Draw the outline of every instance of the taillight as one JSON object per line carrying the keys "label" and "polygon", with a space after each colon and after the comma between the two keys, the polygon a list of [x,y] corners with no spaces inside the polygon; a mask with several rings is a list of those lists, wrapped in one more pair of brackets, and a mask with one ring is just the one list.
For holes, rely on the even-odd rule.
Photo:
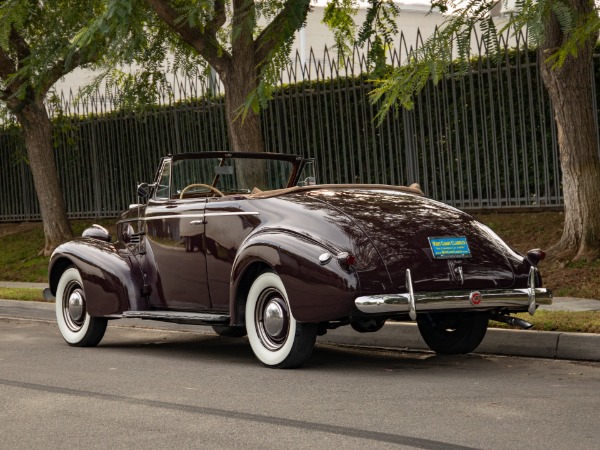
{"label": "taillight", "polygon": [[546,254],[543,250],[539,249],[532,249],[527,252],[527,258],[530,263],[534,266],[538,266],[539,262],[545,259]]}
{"label": "taillight", "polygon": [[349,269],[356,264],[357,260],[355,255],[353,255],[347,252],[343,252],[337,255],[337,259],[339,263],[343,268],[347,270]]}

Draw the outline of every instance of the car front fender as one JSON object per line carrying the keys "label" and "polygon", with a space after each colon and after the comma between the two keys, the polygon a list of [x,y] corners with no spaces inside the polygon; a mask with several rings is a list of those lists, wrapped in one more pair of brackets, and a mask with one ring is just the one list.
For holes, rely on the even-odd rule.
{"label": "car front fender", "polygon": [[117,315],[127,310],[134,310],[147,309],[146,303],[141,294],[143,283],[142,273],[136,260],[126,248],[118,248],[112,243],[90,238],[79,238],[61,245],[54,252],[49,263],[49,280],[51,293],[55,296],[60,277],[66,268],[74,265],[80,272],[86,297],[87,312],[92,316],[99,317],[104,316]]}
{"label": "car front fender", "polygon": [[[232,324],[239,323],[243,314],[240,302],[244,302],[252,281],[264,270],[272,270],[280,276],[286,289],[293,317],[300,322],[319,322],[340,319],[348,316],[354,307],[354,299],[357,295],[359,283],[357,274],[352,268],[344,269],[338,262],[334,255],[334,251],[326,249],[323,245],[304,235],[279,230],[275,231],[262,232],[249,238],[239,250],[233,265],[231,278],[230,305],[232,316]],[[324,264],[318,258],[326,253],[332,254],[332,258]]]}

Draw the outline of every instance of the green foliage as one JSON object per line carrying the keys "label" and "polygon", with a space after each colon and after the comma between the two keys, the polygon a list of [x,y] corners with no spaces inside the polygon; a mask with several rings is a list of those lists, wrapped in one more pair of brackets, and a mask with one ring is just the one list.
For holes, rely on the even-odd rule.
{"label": "green foliage", "polygon": [[273,99],[274,92],[278,91],[278,84],[280,80],[282,70],[289,62],[288,56],[291,51],[292,42],[289,41],[282,44],[281,48],[272,58],[271,63],[265,66],[257,87],[247,98],[244,103],[238,110],[238,115],[243,121],[246,117],[249,110],[253,111],[257,115],[261,109],[267,108],[269,101]]}
{"label": "green foliage", "polygon": [[354,20],[359,3],[355,0],[332,0],[326,4],[324,11],[323,22],[325,24],[333,30],[334,38],[334,46],[337,50],[340,58],[351,51],[351,44],[355,41],[356,27]]}
{"label": "green foliage", "polygon": [[[174,72],[184,77],[195,77],[209,71],[209,63],[224,79],[226,71],[231,70],[231,57],[253,50],[248,44],[247,39],[255,39],[255,51],[264,53],[261,60],[256,62],[259,74],[256,88],[251,97],[247,99],[242,116],[250,110],[257,111],[266,105],[283,66],[288,63],[288,57],[295,31],[304,25],[309,7],[309,0],[272,0],[264,1],[246,0],[241,6],[230,0],[179,0],[160,2],[162,6],[174,12],[175,18],[172,24],[154,12],[149,2],[133,0],[105,0],[106,10],[83,28],[74,41],[76,46],[91,46],[100,36],[111,43],[103,65],[105,69],[86,92],[88,94],[106,80],[110,86],[129,86],[119,104],[137,108],[150,106],[157,91],[165,87],[164,72]],[[138,71],[126,77],[119,65],[139,67]],[[263,27],[258,25],[259,18],[267,24]]]}
{"label": "green foliage", "polygon": [[[188,47],[180,46],[167,26],[161,21],[145,6],[145,2],[122,0],[104,0],[106,7],[104,11],[85,24],[73,40],[73,52],[86,47],[102,53],[102,59],[98,65],[99,71],[97,77],[80,93],[82,101],[95,93],[100,86],[104,85],[109,89],[115,88],[119,95],[116,101],[118,107],[132,110],[147,107],[155,102],[159,91],[169,91],[165,73],[171,71],[182,72],[188,76],[196,75],[206,64]],[[197,23],[198,9],[189,9],[179,18],[183,21]]]}
{"label": "green foliage", "polygon": [[29,17],[32,5],[30,0],[6,0],[0,4],[0,46],[4,49],[8,49],[12,46],[9,43],[9,37],[12,29],[21,30],[25,28]]}
{"label": "green foliage", "polygon": [[[1,84],[6,88],[13,86],[12,95],[23,99],[28,89],[32,89],[39,95],[44,95],[54,82],[78,66],[94,65],[99,54],[90,52],[88,48],[82,48],[76,53],[71,52],[72,40],[77,34],[81,27],[102,10],[104,3],[100,0],[57,0],[50,2],[35,0],[7,0],[0,3],[0,46],[12,61],[12,68],[5,64]],[[9,74],[9,69],[16,70]]]}
{"label": "green foliage", "polygon": [[358,36],[358,41],[359,45],[364,45],[370,42],[370,48],[368,54],[368,60],[369,68],[376,74],[381,74],[386,71],[386,60],[387,50],[393,45],[393,41],[398,32],[397,19],[400,11],[397,5],[391,0],[369,0],[369,6],[367,10],[366,18],[359,31]]}
{"label": "green foliage", "polygon": [[[580,47],[591,38],[596,39],[600,26],[600,20],[597,7],[593,6],[591,12],[582,12],[568,0],[517,0],[515,10],[511,14],[507,22],[501,29],[497,29],[490,15],[491,10],[499,0],[470,0],[463,2],[455,0],[434,0],[431,6],[445,13],[452,12],[438,30],[420,47],[407,58],[406,64],[393,70],[376,81],[376,88],[371,95],[374,102],[381,102],[382,108],[378,116],[380,123],[389,111],[402,107],[409,109],[414,108],[414,98],[424,87],[429,79],[435,84],[448,77],[465,74],[469,66],[472,36],[476,32],[480,32],[488,54],[495,59],[501,56],[499,41],[499,36],[506,32],[517,33],[526,26],[530,43],[533,47],[542,46],[547,36],[547,25],[550,20],[556,20],[564,37],[558,47],[550,49],[546,61],[552,63],[554,69],[558,69],[566,62],[568,57],[577,57]],[[458,58],[454,58],[453,52],[456,48]]]}
{"label": "green foliage", "polygon": [[[373,122],[379,107],[369,101],[370,84],[367,75],[286,85],[275,89],[262,115],[262,129],[268,150],[302,154],[317,158],[318,181],[335,183],[362,182],[404,184],[419,182],[431,197],[461,206],[463,201],[487,200],[486,207],[560,203],[560,174],[548,98],[542,86],[534,84],[539,78],[535,51],[514,51],[503,53],[501,59],[486,58],[470,61],[467,75],[445,78],[435,85],[429,81],[416,97],[414,110],[389,114],[378,127]],[[115,214],[132,202],[136,181],[151,181],[158,159],[167,153],[219,150],[229,151],[225,126],[223,97],[209,96],[172,103],[165,96],[163,105],[132,113],[124,110],[78,117],[62,115],[55,122],[58,162],[70,211],[82,214]],[[19,146],[6,133],[0,133],[0,146],[9,150]],[[21,202],[8,202],[0,215],[21,213]],[[13,166],[11,161],[0,154],[0,167]],[[597,60],[595,85],[600,86],[600,66]],[[450,73],[458,74],[461,70],[457,62],[451,65]],[[23,183],[8,183],[8,189],[20,189]],[[20,175],[12,170],[7,179],[19,179]],[[7,198],[21,198],[20,194],[8,192]],[[94,163],[94,157],[109,164]],[[81,187],[82,180],[89,181],[85,188]]]}

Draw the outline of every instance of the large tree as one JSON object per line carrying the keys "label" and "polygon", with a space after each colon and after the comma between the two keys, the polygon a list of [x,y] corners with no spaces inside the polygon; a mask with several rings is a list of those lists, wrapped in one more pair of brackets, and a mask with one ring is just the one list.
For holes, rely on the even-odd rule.
{"label": "large tree", "polygon": [[[224,87],[226,116],[232,151],[264,151],[264,143],[260,125],[259,111],[277,62],[288,53],[296,31],[303,26],[310,8],[310,0],[270,0],[266,1],[236,0],[107,0],[106,13],[96,19],[76,41],[78,45],[93,45],[93,36],[100,32],[110,34],[115,58],[112,63],[136,64],[145,75],[141,79],[155,82],[166,68],[190,74],[209,65],[216,71]],[[154,73],[155,77],[148,77],[147,73]]]}
{"label": "large tree", "polygon": [[383,102],[382,114],[399,105],[409,108],[413,107],[413,97],[430,80],[436,82],[448,76],[450,65],[457,63],[452,49],[458,49],[458,60],[466,70],[469,65],[471,35],[475,28],[481,29],[489,52],[499,52],[498,35],[512,27],[517,30],[527,25],[530,39],[537,47],[541,75],[551,100],[557,127],[565,211],[565,224],[561,240],[548,250],[551,256],[562,259],[592,259],[600,256],[600,202],[597,197],[600,190],[600,166],[598,126],[594,116],[594,99],[592,95],[593,71],[592,58],[600,27],[598,9],[593,0],[517,0],[516,8],[504,28],[497,30],[490,13],[498,0],[470,0],[463,2],[452,0],[436,0],[432,5],[446,12],[454,11],[447,19],[441,31],[410,57],[408,64],[398,68],[382,79],[374,93],[374,100]]}
{"label": "large tree", "polygon": [[90,2],[75,0],[57,0],[50,2],[39,0],[1,0],[0,5],[0,99],[17,120],[21,127],[29,164],[32,174],[40,208],[45,236],[44,255],[49,255],[57,245],[73,237],[69,224],[54,157],[53,127],[45,105],[46,95],[56,82],[74,69],[95,59],[94,55],[81,49],[73,54],[70,50],[71,41],[90,17],[99,12]]}
{"label": "large tree", "polygon": [[[164,69],[181,72],[188,76],[211,67],[219,76],[224,88],[226,116],[231,148],[235,151],[263,151],[265,147],[261,130],[259,113],[266,105],[273,88],[279,80],[280,69],[287,62],[296,31],[303,27],[311,7],[311,0],[106,0],[106,12],[89,25],[76,41],[77,45],[94,46],[93,37],[101,33],[110,35],[114,58],[107,68],[109,82],[115,79],[110,72],[110,64],[131,65],[141,69],[131,76],[121,73],[118,81],[141,87],[140,92],[152,90],[152,83],[165,83]],[[325,9],[324,23],[334,30],[335,43],[341,55],[354,38],[356,27],[353,18],[358,8],[358,0],[330,0]],[[365,40],[380,35],[380,28],[395,30],[393,18],[398,11],[392,1],[369,0],[372,4],[361,39]],[[379,39],[379,50],[389,39],[389,33],[383,33],[384,39]]]}

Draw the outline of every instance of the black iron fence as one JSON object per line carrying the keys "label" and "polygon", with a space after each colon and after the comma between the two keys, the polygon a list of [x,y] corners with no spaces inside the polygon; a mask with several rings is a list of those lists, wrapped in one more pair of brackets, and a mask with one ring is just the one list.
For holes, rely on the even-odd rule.
{"label": "black iron fence", "polygon": [[[268,150],[299,154],[316,158],[319,183],[384,183],[397,185],[418,182],[429,197],[466,209],[560,206],[562,202],[555,127],[548,97],[540,78],[535,53],[528,49],[523,35],[517,35],[514,50],[505,42],[505,53],[501,59],[487,58],[484,44],[475,36],[474,50],[480,57],[466,75],[450,77],[436,86],[430,85],[417,97],[414,109],[393,111],[380,126],[374,121],[379,106],[371,103],[368,96],[371,89],[368,62],[359,48],[341,62],[334,52],[326,50],[321,54],[312,51],[305,62],[297,55],[282,73],[279,87],[262,116],[262,127]],[[121,94],[116,91],[100,92],[82,101],[75,93],[63,94],[47,105],[55,120],[56,157],[70,217],[113,217],[135,200],[136,182],[151,180],[160,157],[169,153],[228,150],[223,101],[218,83],[210,79],[181,79],[174,75],[170,91],[161,91],[153,107],[137,112],[114,110]],[[9,120],[0,131],[0,221],[39,220],[38,206],[19,131]],[[411,49],[402,35],[396,50],[390,54],[390,62],[397,66]],[[594,87],[600,84],[600,70],[596,64]],[[596,105],[600,105],[598,93],[594,91]]]}

